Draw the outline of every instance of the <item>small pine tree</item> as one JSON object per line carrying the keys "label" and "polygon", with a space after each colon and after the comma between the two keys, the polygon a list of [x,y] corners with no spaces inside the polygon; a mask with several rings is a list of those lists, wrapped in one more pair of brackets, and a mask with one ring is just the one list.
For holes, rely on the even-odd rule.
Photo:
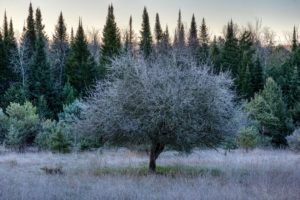
{"label": "small pine tree", "polygon": [[238,146],[246,150],[246,152],[247,152],[252,149],[254,149],[257,145],[258,141],[258,137],[257,130],[253,127],[248,127],[244,129],[243,129],[238,136],[237,140]]}
{"label": "small pine tree", "polygon": [[50,148],[53,152],[62,153],[68,153],[70,152],[70,148],[71,144],[62,131],[62,129],[58,128],[53,134],[50,139],[49,144],[50,144]]}

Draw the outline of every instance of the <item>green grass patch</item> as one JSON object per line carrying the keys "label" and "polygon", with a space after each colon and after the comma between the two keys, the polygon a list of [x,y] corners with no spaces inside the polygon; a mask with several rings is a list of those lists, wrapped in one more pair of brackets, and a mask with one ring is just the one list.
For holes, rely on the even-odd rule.
{"label": "green grass patch", "polygon": [[[220,169],[216,168],[200,167],[195,166],[175,165],[171,165],[167,166],[157,166],[156,173],[157,175],[166,176],[176,177],[178,176],[191,177],[195,177],[209,175],[215,177],[220,177],[223,173]],[[92,171],[92,175],[96,176],[111,175],[116,175],[137,176],[145,176],[149,175],[147,166],[133,167],[129,166],[127,167],[115,167],[111,168],[107,167],[103,168],[99,168],[95,169]]]}

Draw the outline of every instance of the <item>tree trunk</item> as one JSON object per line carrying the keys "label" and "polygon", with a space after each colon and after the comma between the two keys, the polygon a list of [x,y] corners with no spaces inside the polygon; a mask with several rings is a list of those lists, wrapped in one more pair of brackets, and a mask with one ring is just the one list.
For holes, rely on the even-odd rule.
{"label": "tree trunk", "polygon": [[156,160],[160,154],[164,149],[164,145],[160,143],[152,143],[150,153],[149,171],[149,173],[155,173],[156,171]]}

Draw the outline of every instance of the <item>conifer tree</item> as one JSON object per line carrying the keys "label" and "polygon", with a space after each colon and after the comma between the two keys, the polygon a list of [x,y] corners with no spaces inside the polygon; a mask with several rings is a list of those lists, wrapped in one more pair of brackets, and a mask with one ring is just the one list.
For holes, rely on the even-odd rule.
{"label": "conifer tree", "polygon": [[253,88],[251,80],[252,76],[253,68],[253,53],[254,55],[253,40],[252,35],[250,31],[244,31],[242,34],[239,44],[240,54],[241,60],[240,65],[238,69],[238,75],[236,79],[237,80],[238,92],[240,95],[249,99],[254,96],[253,92]]}
{"label": "conifer tree", "polygon": [[43,36],[39,35],[36,39],[36,45],[35,49],[36,49],[35,53],[33,56],[32,61],[30,65],[30,70],[31,72],[29,78],[29,88],[30,99],[38,106],[38,111],[41,115],[41,117],[50,118],[55,116],[50,111],[50,109],[53,110],[52,106],[49,104],[53,103],[53,90],[51,81],[50,64],[48,63],[47,56],[45,49],[45,41]]}
{"label": "conifer tree", "polygon": [[297,50],[298,44],[297,45],[298,41],[297,43],[297,36],[296,29],[295,25],[293,30],[292,45],[292,52],[295,52]]}
{"label": "conifer tree", "polygon": [[7,80],[6,74],[8,73],[5,63],[5,59],[4,44],[3,37],[1,31],[0,32],[0,96],[2,97],[4,94],[7,88],[7,82],[6,78]]}
{"label": "conifer tree", "polygon": [[199,54],[199,46],[198,33],[197,26],[194,14],[193,14],[191,22],[190,31],[189,29],[188,46],[190,51],[195,60],[198,61],[200,59]]}
{"label": "conifer tree", "polygon": [[130,16],[129,23],[129,29],[130,30],[126,31],[125,44],[124,43],[125,48],[125,52],[126,52],[130,51],[132,54],[133,48],[133,36],[134,34],[132,26],[132,16]]}
{"label": "conifer tree", "polygon": [[253,89],[253,93],[256,93],[262,90],[264,86],[264,74],[263,67],[260,61],[259,57],[257,57],[255,61],[251,75],[251,81]]}
{"label": "conifer tree", "polygon": [[5,12],[4,16],[3,31],[3,36],[1,32],[0,44],[0,60],[1,58],[0,65],[0,107],[6,107],[8,103],[4,102],[5,100],[5,93],[12,85],[18,81],[17,78],[17,74],[16,74],[12,64],[12,57],[13,53],[15,53],[17,47],[16,45],[16,41],[13,34],[13,33],[12,29],[11,31],[8,24],[6,12]]}
{"label": "conifer tree", "polygon": [[25,40],[27,41],[28,48],[27,48],[29,59],[33,54],[35,49],[36,35],[35,25],[34,16],[32,5],[31,2],[29,8],[29,13],[27,19],[27,24],[25,32],[24,39]]}
{"label": "conifer tree", "polygon": [[214,72],[218,74],[221,70],[221,53],[219,48],[217,42],[216,36],[214,36],[214,39],[211,46],[210,53],[210,59],[213,64],[214,68]]}
{"label": "conifer tree", "polygon": [[67,31],[66,25],[63,16],[62,11],[59,16],[57,24],[55,27],[55,31],[53,36],[53,40],[51,46],[51,56],[53,73],[55,85],[58,90],[62,90],[64,86],[64,73],[65,69],[64,69],[66,61],[69,51],[69,47]]}
{"label": "conifer tree", "polygon": [[142,28],[140,32],[141,36],[140,43],[140,49],[141,53],[145,56],[145,58],[149,57],[150,53],[151,55],[153,42],[152,39],[151,30],[150,26],[149,17],[146,7],[144,7],[142,21]]}
{"label": "conifer tree", "polygon": [[114,10],[113,5],[108,6],[108,14],[106,19],[106,23],[103,30],[103,34],[102,43],[103,41],[102,48],[102,54],[100,63],[103,70],[100,71],[103,71],[107,64],[110,64],[110,59],[119,54],[121,50],[121,41],[120,32],[115,21]]}
{"label": "conifer tree", "polygon": [[156,42],[157,46],[161,41],[163,36],[163,33],[160,22],[159,15],[160,14],[156,13],[155,26],[155,31],[154,29]]}
{"label": "conifer tree", "polygon": [[205,20],[203,17],[202,22],[202,23],[200,27],[200,46],[201,44],[200,53],[202,63],[204,60],[204,62],[208,59],[209,53],[209,38],[208,31]]}
{"label": "conifer tree", "polygon": [[222,69],[225,70],[230,70],[234,78],[235,78],[238,76],[240,60],[239,53],[238,41],[234,32],[234,25],[232,20],[228,23],[227,28],[227,30],[224,47],[222,53]]}
{"label": "conifer tree", "polygon": [[251,100],[247,106],[249,113],[249,117],[254,120],[256,120],[259,124],[259,128],[261,135],[269,136],[273,144],[277,146],[286,145],[286,141],[285,138],[287,134],[288,134],[290,130],[289,117],[286,109],[286,105],[283,100],[282,92],[280,88],[277,84],[272,78],[268,78],[264,87],[261,93],[255,95],[254,99]]}
{"label": "conifer tree", "polygon": [[66,63],[65,70],[66,79],[71,85],[78,93],[78,95],[82,96],[86,95],[88,91],[93,85],[97,77],[98,77],[96,64],[88,49],[87,40],[83,28],[81,20],[80,20],[76,35],[73,42],[72,41],[70,53]]}
{"label": "conifer tree", "polygon": [[70,42],[71,46],[74,41],[74,31],[72,26],[71,31]]}
{"label": "conifer tree", "polygon": [[181,49],[185,47],[185,33],[184,26],[182,22],[181,10],[179,10],[177,25],[177,27],[175,31],[174,41],[174,45],[176,48]]}

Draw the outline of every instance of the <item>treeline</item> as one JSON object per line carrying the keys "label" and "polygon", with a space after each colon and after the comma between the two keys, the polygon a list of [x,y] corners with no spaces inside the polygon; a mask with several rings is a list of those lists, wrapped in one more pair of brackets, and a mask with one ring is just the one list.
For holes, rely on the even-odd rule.
{"label": "treeline", "polygon": [[261,135],[269,136],[274,144],[279,146],[286,144],[285,136],[291,133],[300,122],[300,50],[297,38],[296,28],[294,27],[291,49],[280,45],[275,47],[271,36],[265,42],[254,27],[239,28],[232,20],[227,24],[224,37],[214,37],[211,41],[205,19],[203,18],[199,27],[193,14],[189,30],[185,30],[180,11],[173,41],[171,39],[168,27],[163,28],[160,22],[159,14],[156,13],[154,31],[150,26],[149,17],[146,7],[143,11],[139,40],[136,39],[136,35],[132,27],[132,18],[129,19],[129,26],[125,33],[124,40],[116,23],[113,6],[109,5],[101,42],[96,37],[89,41],[83,27],[83,23],[80,19],[76,32],[72,30],[69,36],[63,13],[60,13],[53,37],[48,37],[44,29],[42,14],[39,8],[34,11],[30,3],[28,16],[20,40],[16,41],[12,19],[9,22],[5,12],[3,27],[0,33],[0,105],[7,113],[6,109],[12,102],[22,104],[29,100],[37,109],[37,113],[40,119],[59,119],[59,113],[63,112],[63,107],[72,104],[75,100],[87,97],[93,89],[97,80],[105,79],[110,72],[110,67],[112,59],[122,54],[141,55],[146,59],[153,60],[159,55],[171,56],[170,52],[176,52],[178,64],[180,67],[180,57],[189,57],[198,65],[206,63],[211,64],[215,74],[230,70],[234,83],[234,88],[238,97],[237,101],[248,101],[246,109]]}

